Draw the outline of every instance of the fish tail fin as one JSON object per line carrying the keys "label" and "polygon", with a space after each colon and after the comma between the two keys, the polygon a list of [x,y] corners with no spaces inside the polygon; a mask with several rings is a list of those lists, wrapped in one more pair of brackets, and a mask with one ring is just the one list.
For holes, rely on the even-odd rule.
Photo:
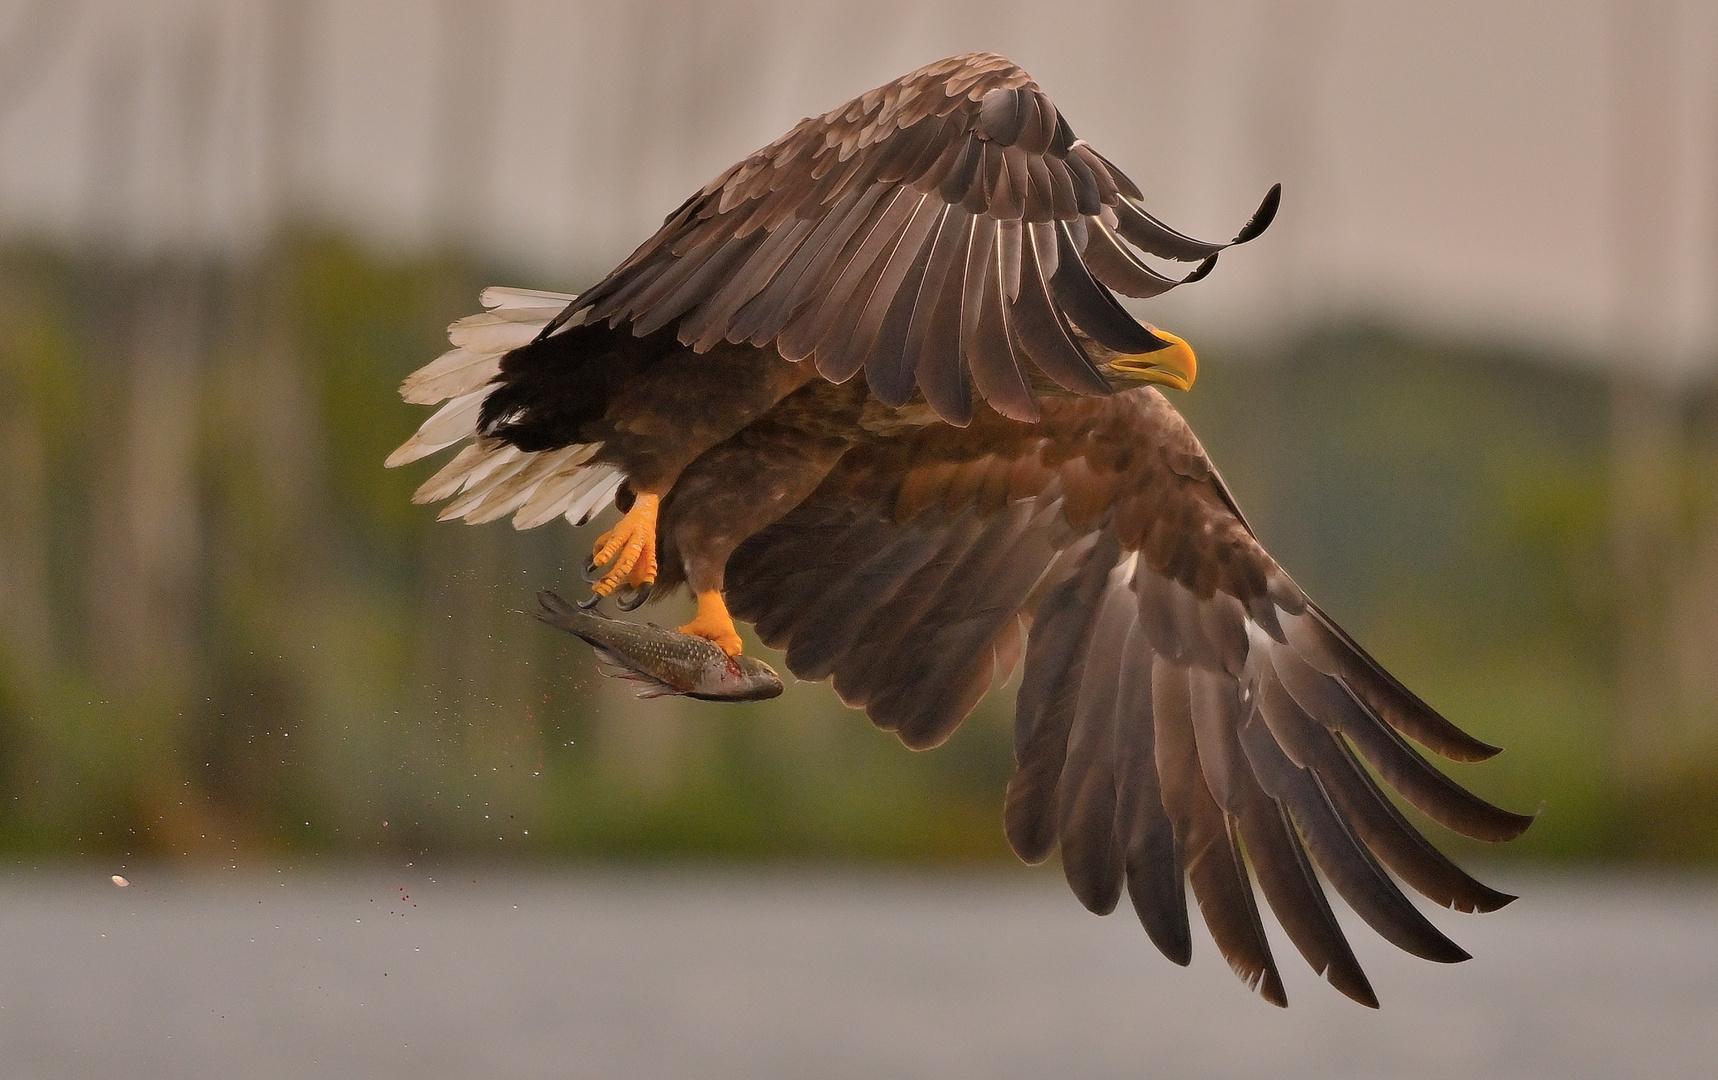
{"label": "fish tail fin", "polygon": [[566,601],[550,589],[545,588],[538,591],[539,609],[531,613],[541,621],[575,635],[591,646],[599,662],[598,671],[608,677],[621,679],[641,684],[636,696],[643,698],[684,695],[684,691],[669,684],[641,669],[623,654],[596,636],[600,624],[612,622],[607,616],[582,609]]}

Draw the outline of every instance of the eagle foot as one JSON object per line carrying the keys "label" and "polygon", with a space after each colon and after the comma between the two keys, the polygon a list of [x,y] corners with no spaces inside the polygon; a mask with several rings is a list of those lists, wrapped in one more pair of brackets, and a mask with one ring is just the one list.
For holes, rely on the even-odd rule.
{"label": "eagle foot", "polygon": [[637,590],[654,582],[657,572],[656,538],[657,516],[660,496],[649,493],[640,493],[631,507],[614,528],[597,539],[587,571],[608,564],[608,571],[591,586],[595,596],[608,596],[623,584]]}
{"label": "eagle foot", "polygon": [[695,618],[689,623],[678,628],[680,633],[703,638],[714,643],[730,657],[738,657],[742,650],[742,643],[721,594],[717,589],[697,594],[698,609]]}

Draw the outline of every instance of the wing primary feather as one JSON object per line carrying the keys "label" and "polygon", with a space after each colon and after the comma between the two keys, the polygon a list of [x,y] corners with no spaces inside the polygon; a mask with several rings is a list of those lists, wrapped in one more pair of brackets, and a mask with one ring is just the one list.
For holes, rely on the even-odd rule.
{"label": "wing primary feather", "polygon": [[1157,768],[1164,807],[1171,821],[1196,901],[1220,951],[1238,976],[1273,1004],[1286,1008],[1287,996],[1267,943],[1244,865],[1229,833],[1228,819],[1207,786],[1193,728],[1191,693],[1188,670],[1158,656],[1153,665],[1153,709]]}
{"label": "wing primary feather", "polygon": [[794,314],[790,300],[805,270],[851,210],[855,208],[865,193],[855,189],[816,223],[812,230],[768,284],[741,308],[734,319],[727,336],[730,341],[746,341],[762,346],[775,337]]}
{"label": "wing primary feather", "polygon": [[[976,272],[982,286],[976,303],[977,317],[972,321],[970,337],[963,325],[963,351],[975,385],[986,401],[1003,416],[1026,423],[1036,423],[1041,417],[1040,407],[1028,383],[1010,337],[1001,277],[1001,255],[994,246],[1000,223],[989,222],[992,244],[985,245],[984,263],[974,269],[969,262],[969,274]],[[967,303],[973,303],[970,277]]]}
{"label": "wing primary feather", "polygon": [[837,661],[852,649],[870,616],[890,599],[939,552],[941,536],[909,526],[888,542],[867,552],[852,552],[851,569],[836,567],[829,585],[796,628],[787,647],[787,660],[791,669],[802,679],[817,680],[830,676]]}
{"label": "wing primary feather", "polygon": [[1029,230],[1032,236],[1033,247],[1039,262],[1041,277],[1047,288],[1059,271],[1059,248],[1058,229],[1054,221],[1030,222]]}
{"label": "wing primary feather", "polygon": [[[1273,734],[1293,763],[1314,772],[1342,816],[1370,851],[1407,883],[1440,905],[1467,912],[1496,910],[1516,898],[1488,887],[1466,874],[1416,830],[1378,788],[1345,741],[1333,731],[1311,718],[1282,682],[1280,672],[1287,669],[1308,700],[1319,700],[1304,684],[1313,674],[1302,659],[1275,642],[1260,643],[1257,654],[1268,658],[1256,675],[1257,694],[1276,703],[1265,716],[1267,723],[1275,722]],[[1273,696],[1287,693],[1290,699],[1285,705]]]}
{"label": "wing primary feather", "polygon": [[1111,387],[1071,334],[1049,294],[1039,245],[1040,233],[1035,229],[1024,230],[1021,258],[1021,273],[1019,295],[1009,308],[1010,327],[1013,336],[1031,360],[1060,387],[1075,393],[1103,395],[1111,393]]}
{"label": "wing primary feather", "polygon": [[[947,274],[940,283],[939,295],[933,297],[933,305],[915,364],[916,382],[932,408],[945,422],[964,428],[972,418],[971,393],[961,355],[961,333],[963,318],[963,299],[967,290],[966,273],[975,225],[973,217],[963,212],[958,222],[957,247],[953,252]],[[909,328],[909,350],[912,346],[914,331]],[[926,286],[930,284],[930,275],[927,271]]]}
{"label": "wing primary feather", "polygon": [[[854,371],[868,362],[888,314],[917,266],[922,277],[922,257],[928,258],[928,239],[937,223],[942,209],[940,201],[912,191],[907,197],[912,201],[910,215],[890,248],[874,284],[856,295],[863,295],[863,306],[852,320],[851,330],[836,346],[843,356],[835,365],[840,369]],[[910,290],[916,296],[918,283],[915,279]]]}
{"label": "wing primary feather", "polygon": [[1302,711],[1328,728],[1342,733],[1390,786],[1439,823],[1473,839],[1499,841],[1515,838],[1531,824],[1532,818],[1504,811],[1466,790],[1419,756],[1395,729],[1377,718],[1343,683],[1308,666],[1285,663],[1276,669],[1283,686]]}
{"label": "wing primary feather", "polygon": [[1378,998],[1341,930],[1303,846],[1285,809],[1256,789],[1256,782],[1248,780],[1256,795],[1249,795],[1250,810],[1242,819],[1242,837],[1262,890],[1283,928],[1309,965],[1346,996],[1368,1008],[1379,1008]]}
{"label": "wing primary feather", "polygon": [[1320,733],[1331,749],[1327,765],[1316,769],[1323,786],[1362,841],[1382,862],[1416,890],[1443,906],[1465,912],[1491,912],[1508,904],[1517,897],[1488,887],[1470,876],[1424,838],[1377,788],[1344,742],[1327,732]]}
{"label": "wing primary feather", "polygon": [[[732,271],[744,263],[766,238],[766,234],[759,232],[744,238],[729,240],[711,253],[648,313],[634,323],[634,336],[647,336],[676,319],[711,294]],[[683,334],[682,343],[689,343],[691,337]]]}
{"label": "wing primary feather", "polygon": [[1088,227],[1088,241],[1084,254],[1089,270],[1100,283],[1114,290],[1135,298],[1148,298],[1162,294],[1179,285],[1182,281],[1162,275],[1133,256],[1100,219],[1092,218]]}
{"label": "wing primary feather", "polygon": [[682,321],[682,332],[693,337],[692,348],[703,352],[726,338],[736,343],[745,339],[744,335],[730,335],[735,326],[735,317],[741,308],[759,293],[790,259],[817,223],[809,219],[794,221],[768,234],[748,260],[718,292]]}
{"label": "wing primary feather", "polygon": [[1469,955],[1435,928],[1402,893],[1337,814],[1313,773],[1295,766],[1272,735],[1278,725],[1268,722],[1270,712],[1285,705],[1287,694],[1274,698],[1261,692],[1257,703],[1268,721],[1244,726],[1239,735],[1245,754],[1265,791],[1287,807],[1318,863],[1343,899],[1379,934],[1409,953],[1438,962],[1451,963],[1469,959]]}
{"label": "wing primary feather", "polygon": [[998,240],[1001,265],[1001,278],[1003,294],[1009,304],[1017,300],[1020,290],[1022,248],[1024,228],[1019,220],[1005,220],[1001,223]]}
{"label": "wing primary feather", "polygon": [[[822,283],[812,291],[810,303],[799,318],[783,333],[778,344],[783,354],[791,359],[812,353],[834,327],[850,332],[858,311],[851,312],[852,319],[842,318],[856,292],[862,292],[861,304],[869,297],[870,287],[860,288],[868,281],[873,284],[884,268],[884,253],[898,238],[913,210],[914,197],[903,189],[895,189],[876,209],[865,227],[855,232],[841,258],[831,262]],[[824,371],[820,357],[820,369],[827,378],[831,372]],[[850,377],[856,367],[845,374]]]}
{"label": "wing primary feather", "polygon": [[983,315],[983,298],[990,258],[996,239],[998,222],[985,217],[976,217],[966,251],[960,307],[960,340],[962,353],[970,364],[978,347],[976,332]]}
{"label": "wing primary feather", "polygon": [[1194,239],[1168,226],[1138,205],[1122,200],[1113,205],[1118,218],[1118,231],[1131,242],[1152,254],[1181,261],[1203,260],[1227,247],[1249,242],[1263,233],[1273,221],[1280,204],[1281,184],[1276,184],[1270,189],[1255,212],[1234,238],[1225,244]]}
{"label": "wing primary feather", "polygon": [[1238,738],[1248,714],[1235,681],[1225,673],[1195,667],[1190,670],[1190,701],[1195,743],[1208,788],[1239,835],[1260,886],[1283,928],[1310,966],[1351,998],[1370,1007],[1378,1007],[1374,993],[1340,929],[1301,847],[1279,804],[1260,787]]}
{"label": "wing primary feather", "polygon": [[1448,721],[1396,680],[1316,605],[1309,604],[1305,615],[1283,620],[1283,627],[1298,652],[1321,671],[1338,676],[1367,708],[1400,732],[1450,760],[1472,762],[1485,760],[1499,753],[1499,748],[1480,741]]}
{"label": "wing primary feather", "polygon": [[916,387],[915,371],[907,355],[906,344],[910,325],[932,255],[935,232],[949,211],[937,199],[934,222],[901,282],[895,290],[865,362],[867,381],[873,393],[886,405],[899,407],[911,399]]}
{"label": "wing primary feather", "polygon": [[1091,638],[1076,701],[1057,797],[1062,866],[1070,888],[1089,911],[1105,916],[1115,909],[1124,884],[1125,862],[1117,827],[1116,710],[1129,629],[1135,618],[1134,599],[1125,582],[1132,565],[1124,560],[1111,572]]}
{"label": "wing primary feather", "polygon": [[1236,236],[1233,243],[1238,244],[1249,242],[1263,233],[1272,223],[1280,205],[1281,189],[1282,185],[1279,183],[1272,186],[1253,215]]}
{"label": "wing primary feather", "polygon": [[1059,265],[1050,285],[1061,307],[1088,336],[1118,353],[1142,354],[1166,347],[1168,343],[1157,337],[1133,319],[1107,291],[1094,282],[1080,258],[1067,224],[1059,221],[1056,226]]}
{"label": "wing primary feather", "polygon": [[[885,194],[900,195],[899,189],[891,189],[883,185],[871,185],[842,222],[825,240],[823,248],[806,265],[787,302],[789,317],[783,331],[792,331],[826,299],[833,283],[846,268],[877,219],[892,203],[878,204]],[[777,347],[791,361],[806,357],[815,345],[815,337],[810,341],[799,340],[797,333],[784,332],[778,337]]]}
{"label": "wing primary feather", "polygon": [[908,371],[916,370],[942,296],[945,282],[959,260],[964,273],[964,258],[973,223],[972,216],[960,208],[951,206],[944,210],[916,296],[900,359],[901,366]]}
{"label": "wing primary feather", "polygon": [[894,657],[895,684],[874,697],[869,710],[875,718],[886,718],[906,746],[917,750],[939,745],[946,740],[989,688],[992,679],[995,644],[1055,554],[1048,523],[1060,511],[1026,500],[993,514],[985,535],[944,583],[917,624],[913,646]]}
{"label": "wing primary feather", "polygon": [[1185,967],[1191,961],[1191,938],[1182,865],[1176,846],[1173,828],[1164,810],[1158,782],[1152,704],[1152,652],[1135,619],[1126,636],[1124,657],[1117,685],[1114,744],[1117,793],[1117,832],[1123,846],[1127,889],[1136,915],[1154,945],[1171,961]]}
{"label": "wing primary feather", "polygon": [[1117,231],[1129,242],[1152,255],[1184,262],[1200,261],[1232,245],[1194,239],[1176,231],[1132,203],[1122,200],[1112,205],[1117,219]]}
{"label": "wing primary feather", "polygon": [[1014,751],[1016,768],[1007,785],[1004,810],[1005,830],[1011,847],[1022,860],[1032,865],[1046,860],[1057,842],[1057,793],[1090,639],[1090,631],[1108,576],[1121,554],[1111,537],[1100,537],[1072,576],[1048,592],[1038,606],[1028,637],[1022,682],[1016,698]]}
{"label": "wing primary feather", "polygon": [[936,553],[892,597],[877,608],[861,632],[858,646],[838,660],[833,671],[834,688],[846,703],[855,707],[867,707],[875,696],[894,682],[892,667],[902,648],[912,648],[911,630],[934,601],[943,584],[985,533],[980,522],[971,514],[956,517],[944,527],[942,541]]}
{"label": "wing primary feather", "polygon": [[1108,159],[1089,145],[1082,143],[1085,152],[1095,157],[1107,172],[1111,180],[1121,194],[1137,202],[1143,201],[1144,197],[1138,186]]}

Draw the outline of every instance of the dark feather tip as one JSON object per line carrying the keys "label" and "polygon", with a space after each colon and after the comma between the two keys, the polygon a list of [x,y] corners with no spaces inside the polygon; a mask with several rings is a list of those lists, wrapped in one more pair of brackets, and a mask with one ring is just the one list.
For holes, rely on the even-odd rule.
{"label": "dark feather tip", "polygon": [[1190,273],[1182,279],[1181,284],[1193,283],[1202,280],[1211,272],[1218,260],[1218,254],[1214,253],[1205,259]]}
{"label": "dark feather tip", "polygon": [[1258,237],[1270,226],[1279,208],[1282,184],[1278,183],[1272,186],[1253,215],[1234,239],[1233,244],[1245,243]]}

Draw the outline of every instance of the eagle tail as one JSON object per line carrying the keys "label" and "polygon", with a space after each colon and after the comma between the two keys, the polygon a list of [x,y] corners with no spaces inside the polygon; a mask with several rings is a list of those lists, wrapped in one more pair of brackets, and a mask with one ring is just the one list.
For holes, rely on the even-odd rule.
{"label": "eagle tail", "polygon": [[535,452],[525,451],[502,440],[478,437],[478,419],[505,355],[534,341],[549,323],[577,298],[571,294],[490,286],[480,296],[486,311],[458,320],[448,328],[453,349],[407,377],[399,390],[407,402],[426,405],[446,403],[385,461],[389,468],[412,462],[468,439],[473,440],[413,494],[419,504],[453,500],[439,515],[441,520],[461,518],[474,525],[512,514],[515,528],[530,529],[561,516],[579,526],[604,507],[626,477],[612,465],[591,462],[601,443],[578,444]]}

